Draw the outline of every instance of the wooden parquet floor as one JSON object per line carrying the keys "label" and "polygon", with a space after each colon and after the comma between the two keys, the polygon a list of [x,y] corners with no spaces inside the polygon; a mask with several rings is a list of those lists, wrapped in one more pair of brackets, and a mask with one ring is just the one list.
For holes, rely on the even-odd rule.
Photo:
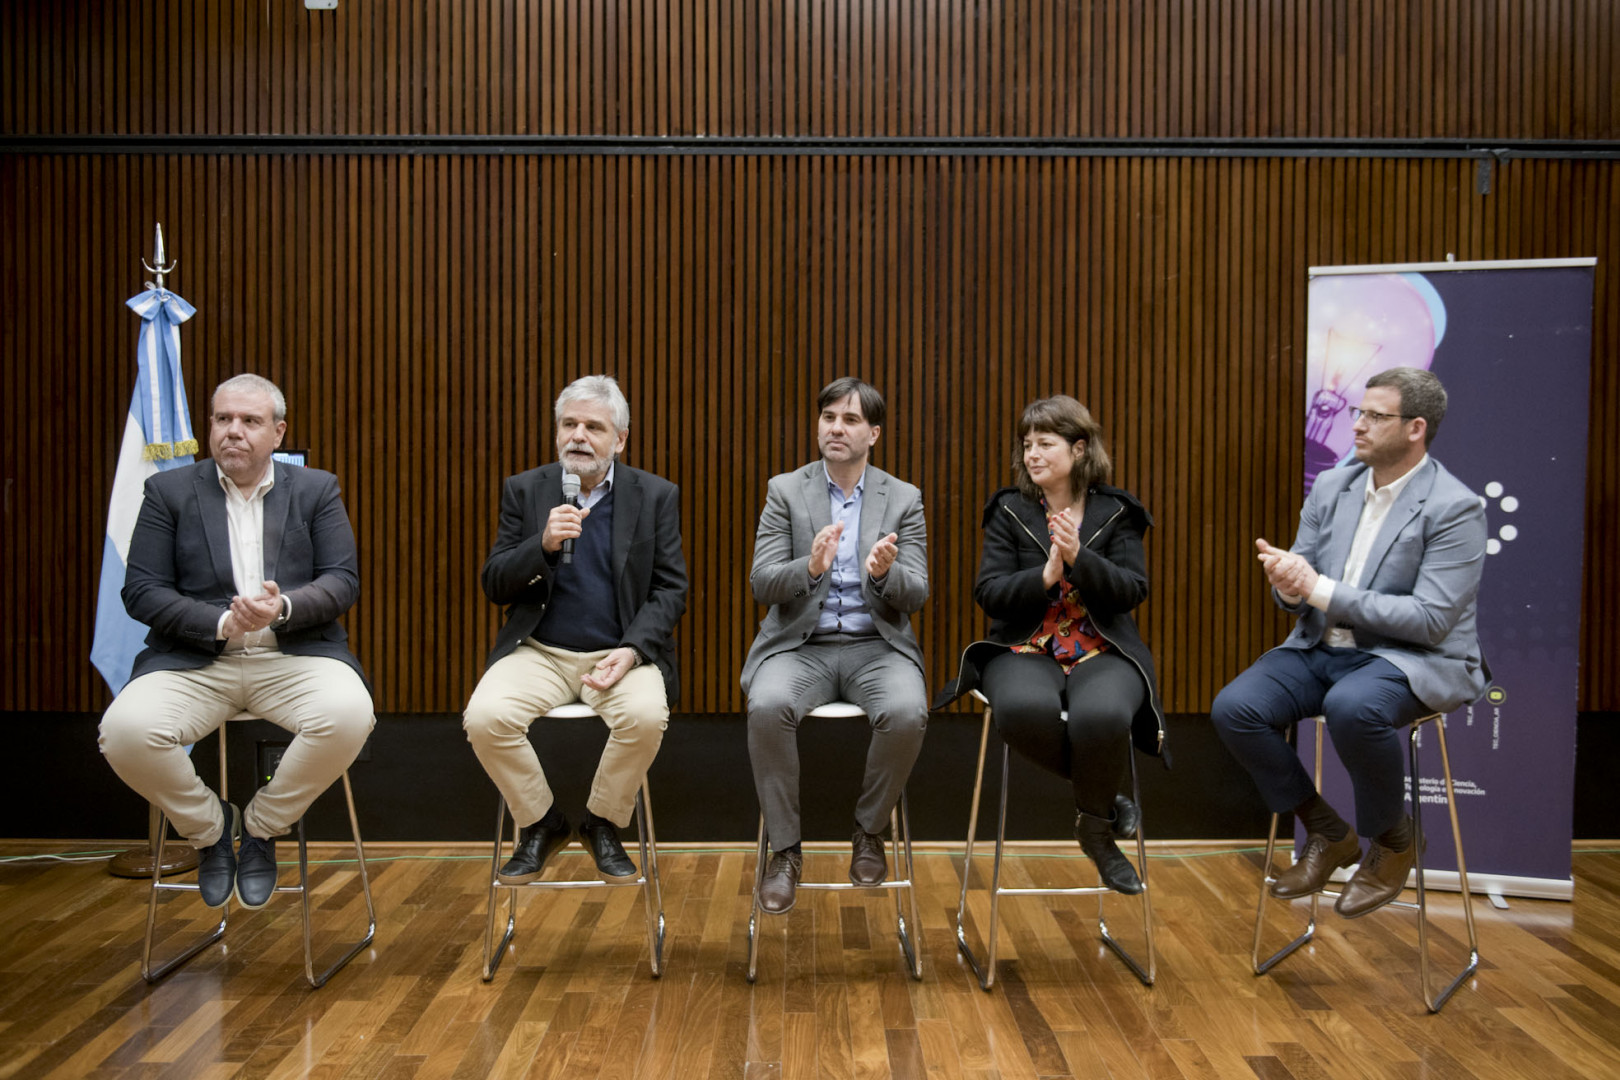
{"label": "wooden parquet floor", "polygon": [[[1097,940],[1095,900],[1036,897],[1003,900],[1001,977],[992,993],[981,992],[953,946],[959,859],[942,852],[918,852],[924,979],[904,974],[888,894],[803,892],[795,911],[765,923],[758,984],[745,981],[752,852],[667,850],[662,857],[668,930],[663,978],[650,979],[639,891],[626,888],[526,893],[513,950],[491,984],[480,981],[487,860],[468,848],[377,848],[370,851],[380,926],[374,946],[317,992],[303,984],[297,901],[279,897],[260,913],[233,911],[228,947],[215,946],[154,988],[138,975],[146,886],[108,877],[99,865],[0,864],[0,1077],[195,1078],[774,1077],[1534,1077],[1620,1077],[1620,853],[1577,852],[1575,903],[1511,899],[1507,912],[1477,902],[1483,966],[1439,1016],[1428,1016],[1417,987],[1415,914],[1392,910],[1347,923],[1327,909],[1316,942],[1263,978],[1251,974],[1248,959],[1259,856],[1251,851],[1156,848],[1150,862],[1159,955],[1157,985],[1145,989]],[[362,921],[353,867],[334,846],[317,875],[317,947],[330,947]],[[1021,850],[1006,865],[1010,884],[1091,884],[1086,864],[1058,848]],[[1430,894],[1442,929],[1436,947],[1445,964],[1461,963],[1462,916],[1455,894]],[[165,933],[212,925],[195,896],[176,896],[160,918]],[[826,880],[843,876],[847,856],[812,849],[807,874]],[[1124,940],[1141,933],[1130,902],[1110,900],[1110,927]],[[973,909],[981,928],[989,905],[979,892]]]}

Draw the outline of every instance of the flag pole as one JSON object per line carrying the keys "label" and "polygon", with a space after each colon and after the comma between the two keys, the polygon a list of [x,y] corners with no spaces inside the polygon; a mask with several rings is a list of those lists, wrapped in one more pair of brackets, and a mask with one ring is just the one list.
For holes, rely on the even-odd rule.
{"label": "flag pole", "polygon": [[[114,876],[130,878],[151,878],[160,848],[164,855],[161,873],[167,875],[189,871],[197,866],[199,860],[197,850],[188,844],[160,845],[161,812],[155,804],[149,804],[148,841],[146,845],[129,849],[108,859],[108,872]],[[155,276],[155,289],[165,292],[165,277],[174,271],[178,260],[167,261],[161,222],[155,225],[154,252],[151,264],[142,258],[141,263],[144,269]]]}

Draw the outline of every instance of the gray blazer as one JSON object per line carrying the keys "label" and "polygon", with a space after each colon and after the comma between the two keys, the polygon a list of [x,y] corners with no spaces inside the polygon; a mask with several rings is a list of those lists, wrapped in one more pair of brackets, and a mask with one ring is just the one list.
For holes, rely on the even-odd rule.
{"label": "gray blazer", "polygon": [[[833,577],[825,573],[817,586],[811,585],[807,561],[815,534],[832,523],[824,463],[819,459],[792,472],[777,475],[768,482],[766,505],[758,523],[750,583],[756,602],[770,606],[746,658],[739,683],[746,694],[760,664],[770,656],[799,647],[813,634]],[[920,490],[868,464],[865,474],[858,542],[864,596],[879,635],[922,671],[924,661],[909,619],[928,599],[926,528]],[[898,557],[878,588],[863,569],[866,555],[878,540],[891,532],[897,534]]]}
{"label": "gray blazer", "polygon": [[1336,582],[1327,612],[1277,599],[1283,608],[1300,616],[1282,648],[1308,648],[1319,644],[1330,627],[1343,625],[1354,632],[1358,647],[1388,660],[1404,673],[1415,696],[1431,709],[1448,712],[1480,697],[1491,678],[1477,638],[1476,601],[1486,554],[1487,525],[1481,499],[1431,457],[1397,497],[1369,552],[1359,588],[1340,581],[1363,507],[1368,467],[1360,462],[1320,474],[1301,511],[1299,534],[1291,548]]}
{"label": "gray blazer", "polygon": [[[131,679],[152,671],[198,669],[214,661],[226,644],[215,638],[217,624],[236,593],[225,496],[214,460],[206,459],[191,466],[160,472],[146,481],[144,499],[131,540],[122,597],[131,618],[150,627],[146,649],[135,658]],[[356,544],[335,476],[329,472],[274,462],[274,486],[265,494],[263,512],[264,577],[275,581],[291,601],[291,620],[275,632],[279,649],[286,654],[332,657],[365,674],[347,647],[346,632],[338,620],[359,597]]]}

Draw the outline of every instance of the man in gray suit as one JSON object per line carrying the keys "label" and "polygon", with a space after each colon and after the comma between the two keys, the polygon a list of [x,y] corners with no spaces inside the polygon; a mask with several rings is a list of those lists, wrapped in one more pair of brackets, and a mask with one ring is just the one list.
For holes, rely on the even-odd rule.
{"label": "man in gray suit", "polygon": [[[200,853],[198,888],[207,906],[222,907],[233,894],[243,907],[262,908],[274,889],[277,873],[274,843],[351,764],[374,725],[373,702],[338,619],[358,600],[356,542],[333,474],[271,460],[286,430],[284,396],[272,382],[244,373],[221,383],[212,399],[209,438],[211,459],[151,476],[131,540],[122,597],[132,618],[150,627],[146,648],[99,726],[101,751],[122,780],[161,809]],[[272,779],[239,811],[205,787],[193,766],[186,747],[246,709],[295,734]]]}
{"label": "man in gray suit", "polygon": [[[1446,410],[1446,392],[1432,372],[1397,367],[1369,378],[1354,425],[1356,463],[1320,474],[1305,503],[1295,544],[1286,552],[1257,539],[1258,556],[1280,606],[1300,617],[1290,636],[1230,683],[1213,703],[1212,720],[1223,741],[1254,778],[1272,812],[1293,811],[1305,825],[1308,838],[1301,859],[1277,877],[1271,892],[1282,899],[1306,896],[1323,889],[1334,870],[1361,861],[1335,906],[1344,918],[1360,917],[1395,899],[1408,877],[1415,855],[1410,817],[1404,812],[1402,730],[1421,715],[1452,710],[1479,697],[1489,680],[1476,633],[1476,601],[1486,550],[1486,526],[1482,500],[1426,453]],[[1285,739],[1290,724],[1317,713],[1325,716],[1329,735],[1352,781],[1358,830],[1372,839],[1363,859],[1358,835],[1315,790],[1312,778]]]}
{"label": "man in gray suit", "polygon": [[818,442],[822,459],[771,479],[758,527],[750,583],[756,601],[769,606],[741,673],[741,686],[748,695],[748,739],[756,786],[773,854],[761,888],[760,907],[773,914],[791,909],[801,869],[797,728],[807,712],[832,700],[848,700],[865,710],[872,729],[861,796],[855,808],[850,880],[857,885],[881,885],[887,872],[880,835],[915,763],[926,729],[927,699],[921,653],[909,620],[928,597],[925,519],[919,489],[867,464],[884,420],[884,399],[871,385],[847,376],[828,384],[818,397]]}

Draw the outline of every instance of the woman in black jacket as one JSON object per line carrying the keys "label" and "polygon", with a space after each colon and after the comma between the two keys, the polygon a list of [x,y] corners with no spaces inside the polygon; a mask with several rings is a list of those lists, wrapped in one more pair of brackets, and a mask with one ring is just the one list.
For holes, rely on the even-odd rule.
{"label": "woman in black jacket", "polygon": [[1162,754],[1163,723],[1152,659],[1137,630],[1132,612],[1149,594],[1142,538],[1152,519],[1132,494],[1108,485],[1112,470],[1098,424],[1078,400],[1062,395],[1034,401],[1025,410],[1018,426],[1019,452],[1014,465],[1016,485],[994,493],[983,514],[984,545],[974,596],[991,620],[989,639],[967,647],[952,697],[981,686],[1002,736],[1019,754],[1071,781],[1077,810],[1076,837],[1109,888],[1130,894],[1142,892],[1141,879],[1114,841],[1135,834],[1135,806],[1121,794],[1127,787],[1131,738],[1147,753]]}

